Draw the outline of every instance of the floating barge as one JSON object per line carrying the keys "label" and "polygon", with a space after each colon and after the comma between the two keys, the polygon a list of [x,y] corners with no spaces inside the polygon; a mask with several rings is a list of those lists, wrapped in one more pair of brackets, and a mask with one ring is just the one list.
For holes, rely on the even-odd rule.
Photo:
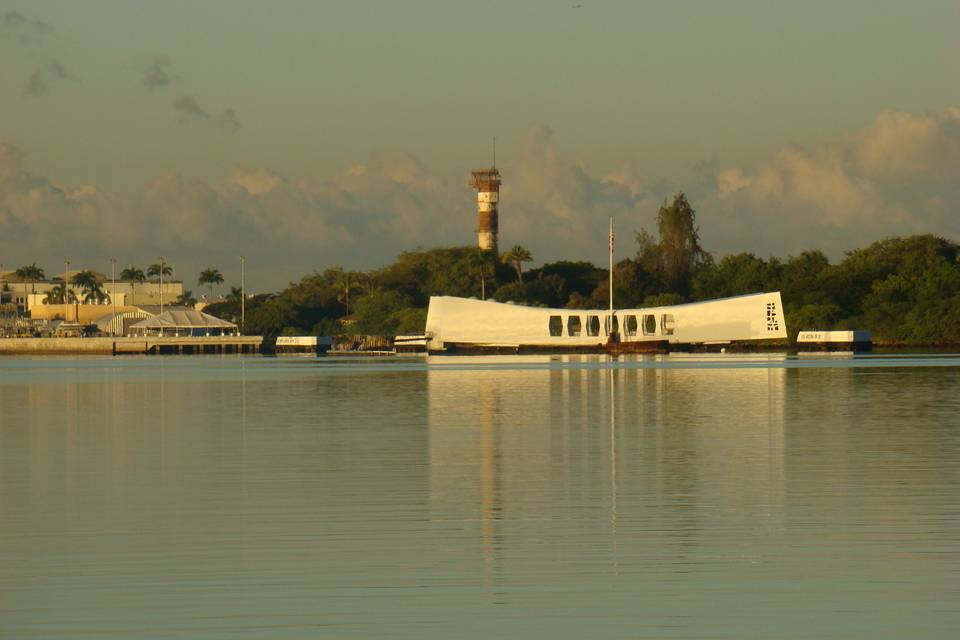
{"label": "floating barge", "polygon": [[332,338],[328,336],[278,336],[273,346],[273,352],[277,355],[321,355],[328,352],[331,348],[333,343]]}
{"label": "floating barge", "polygon": [[798,348],[814,351],[850,351],[859,352],[872,350],[872,336],[870,331],[862,330],[816,331],[807,330],[799,332],[797,339]]}

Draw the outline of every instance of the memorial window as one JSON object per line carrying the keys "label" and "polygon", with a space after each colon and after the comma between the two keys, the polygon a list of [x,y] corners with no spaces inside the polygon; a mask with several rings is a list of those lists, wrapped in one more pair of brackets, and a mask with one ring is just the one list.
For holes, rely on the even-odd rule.
{"label": "memorial window", "polygon": [[599,316],[591,315],[587,317],[587,335],[592,336],[598,336],[600,332],[600,323]]}
{"label": "memorial window", "polygon": [[661,327],[663,335],[673,335],[675,326],[674,316],[671,314],[662,314],[661,323]]}
{"label": "memorial window", "polygon": [[557,315],[554,315],[549,317],[549,324],[548,322],[550,336],[554,336],[554,337],[562,335],[563,324],[561,316]]}
{"label": "memorial window", "polygon": [[644,335],[656,335],[657,324],[655,315],[648,314],[643,316],[643,331]]}

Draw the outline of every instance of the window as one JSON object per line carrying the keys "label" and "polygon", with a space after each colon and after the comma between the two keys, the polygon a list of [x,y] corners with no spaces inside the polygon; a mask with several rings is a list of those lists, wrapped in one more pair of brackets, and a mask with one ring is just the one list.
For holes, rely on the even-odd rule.
{"label": "window", "polygon": [[675,326],[674,317],[672,314],[662,314],[661,322],[661,326],[663,335],[673,335]]}
{"label": "window", "polygon": [[[618,317],[614,315],[612,318],[612,332],[619,332],[619,321]],[[611,316],[605,316],[605,332],[609,335],[611,332],[610,324]]]}
{"label": "window", "polygon": [[766,307],[767,313],[766,319],[767,323],[767,331],[779,331],[779,324],[776,309],[776,303],[767,303]]}
{"label": "window", "polygon": [[580,336],[582,329],[581,316],[569,316],[567,324],[568,326],[568,336]]}
{"label": "window", "polygon": [[638,326],[637,317],[634,315],[626,315],[624,322],[625,334],[628,336],[633,336],[637,334]]}
{"label": "window", "polygon": [[643,316],[643,331],[644,335],[656,335],[656,327],[657,325],[655,316],[649,314]]}
{"label": "window", "polygon": [[561,336],[562,334],[563,325],[561,316],[557,315],[549,316],[549,324],[548,322],[550,336]]}
{"label": "window", "polygon": [[587,317],[587,335],[592,336],[598,336],[600,331],[600,325],[599,316],[591,315]]}

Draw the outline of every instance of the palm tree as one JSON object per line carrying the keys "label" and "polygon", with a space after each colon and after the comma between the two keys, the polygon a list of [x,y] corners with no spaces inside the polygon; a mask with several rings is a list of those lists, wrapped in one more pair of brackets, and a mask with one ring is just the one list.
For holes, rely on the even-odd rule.
{"label": "palm tree", "polygon": [[44,304],[63,304],[76,302],[76,296],[74,292],[67,288],[67,283],[63,282],[48,292],[43,300]]}
{"label": "palm tree", "polygon": [[480,250],[470,255],[467,260],[467,265],[471,270],[476,269],[480,280],[480,292],[482,301],[486,299],[486,275],[492,252],[484,250]]}
{"label": "palm tree", "polygon": [[164,262],[162,263],[156,263],[149,266],[147,272],[147,276],[171,276],[173,272],[172,267]]}
{"label": "palm tree", "polygon": [[226,297],[227,301],[239,302],[243,296],[243,292],[242,288],[238,287],[232,286],[230,292]]}
{"label": "palm tree", "polygon": [[24,313],[26,313],[27,305],[26,282],[31,281],[31,292],[35,292],[35,283],[45,278],[44,270],[33,263],[33,264],[18,268],[15,272],[15,275],[22,279],[24,286]]}
{"label": "palm tree", "polygon": [[207,268],[201,272],[198,281],[199,286],[207,285],[209,286],[211,299],[213,298],[213,289],[214,285],[218,285],[224,283],[224,278],[218,269],[212,268]]}
{"label": "palm tree", "polygon": [[149,276],[158,276],[160,286],[159,289],[161,311],[163,308],[163,294],[165,289],[163,286],[163,276],[172,276],[174,270],[160,257],[161,262],[152,264],[148,267],[147,274]]}
{"label": "palm tree", "polygon": [[122,270],[120,274],[120,279],[123,281],[129,282],[131,286],[131,305],[135,305],[135,287],[137,283],[142,284],[147,279],[142,269],[130,265],[130,266]]}
{"label": "palm tree", "polygon": [[501,260],[506,264],[513,264],[518,276],[518,281],[522,283],[522,262],[529,262],[533,260],[531,252],[521,245],[516,245],[501,256]]}
{"label": "palm tree", "polygon": [[183,290],[179,297],[176,299],[175,304],[180,305],[178,306],[192,307],[197,304],[197,299],[192,296],[192,291],[188,290]]}
{"label": "palm tree", "polygon": [[348,272],[342,272],[339,276],[337,282],[338,291],[337,298],[338,301],[344,304],[345,308],[344,316],[349,316],[350,293],[356,286],[357,282],[351,283],[351,274]]}
{"label": "palm tree", "polygon": [[109,296],[103,289],[102,283],[95,273],[89,270],[84,270],[75,274],[71,282],[74,285],[80,287],[84,294],[83,301],[88,304],[100,304],[110,299]]}

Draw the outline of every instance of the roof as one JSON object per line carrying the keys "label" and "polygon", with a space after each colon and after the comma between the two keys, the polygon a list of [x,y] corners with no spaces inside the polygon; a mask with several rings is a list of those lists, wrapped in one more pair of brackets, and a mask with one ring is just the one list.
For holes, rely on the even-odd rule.
{"label": "roof", "polygon": [[109,281],[109,278],[104,274],[98,271],[90,269],[81,269],[77,270],[71,270],[57,274],[50,279],[62,282],[65,277],[72,283],[72,281],[75,276],[83,271],[90,271],[100,284]]}
{"label": "roof", "polygon": [[102,316],[95,321],[96,326],[100,329],[105,331],[118,320],[121,321],[127,319],[143,319],[151,317],[150,313],[138,309],[133,311],[126,311],[114,313],[109,313]]}
{"label": "roof", "polygon": [[148,318],[131,326],[139,328],[237,328],[236,324],[221,319],[211,315],[190,309],[177,309],[166,311],[159,315]]}

